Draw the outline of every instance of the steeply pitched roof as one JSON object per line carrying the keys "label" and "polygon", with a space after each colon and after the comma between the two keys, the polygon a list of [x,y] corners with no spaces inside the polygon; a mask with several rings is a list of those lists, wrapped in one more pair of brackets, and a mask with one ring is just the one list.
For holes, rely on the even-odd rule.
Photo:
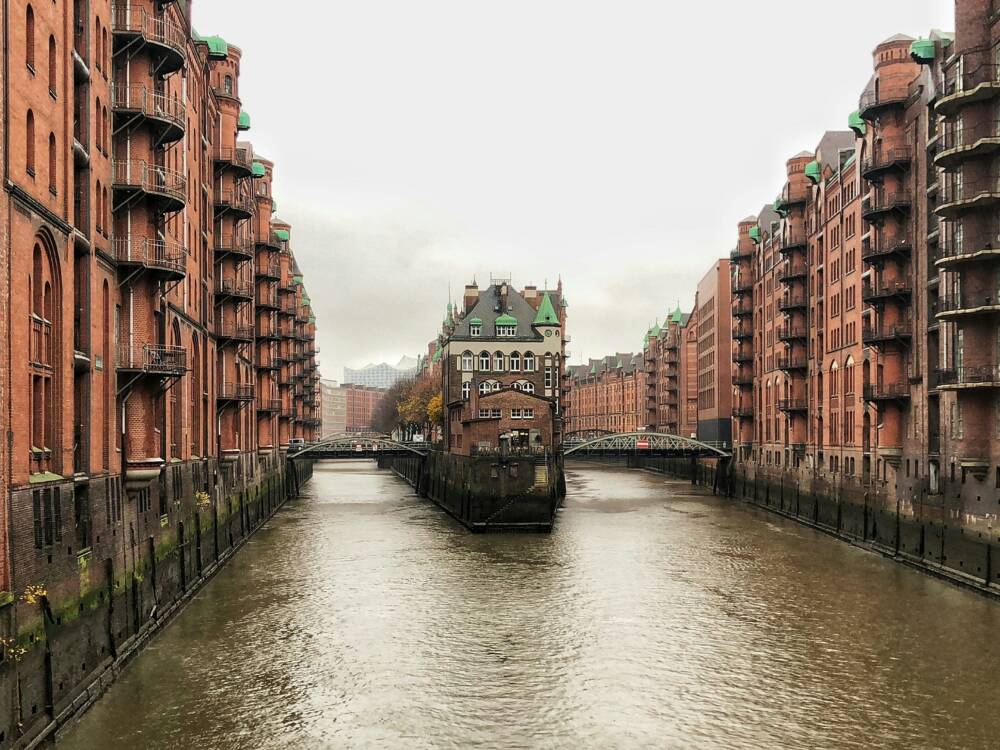
{"label": "steeply pitched roof", "polygon": [[559,320],[551,301],[549,294],[545,293],[533,322],[534,326],[546,325],[559,325]]}

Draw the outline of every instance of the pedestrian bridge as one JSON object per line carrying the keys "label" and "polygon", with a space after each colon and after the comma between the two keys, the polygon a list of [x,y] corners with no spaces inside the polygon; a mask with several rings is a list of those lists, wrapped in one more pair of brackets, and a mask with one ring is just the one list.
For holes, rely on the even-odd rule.
{"label": "pedestrian bridge", "polygon": [[643,432],[633,432],[600,435],[587,439],[567,442],[564,451],[566,457],[645,455],[684,458],[707,458],[730,459],[731,455],[719,447],[692,439],[670,434]]}
{"label": "pedestrian bridge", "polygon": [[307,445],[295,451],[289,450],[288,459],[346,459],[375,458],[379,456],[402,455],[411,455],[424,456],[427,451],[426,443],[399,442],[386,435],[370,434],[341,434],[328,437],[316,443]]}

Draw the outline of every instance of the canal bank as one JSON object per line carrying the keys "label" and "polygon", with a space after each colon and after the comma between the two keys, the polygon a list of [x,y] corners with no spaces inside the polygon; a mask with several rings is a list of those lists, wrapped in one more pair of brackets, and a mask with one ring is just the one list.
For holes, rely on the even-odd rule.
{"label": "canal bank", "polygon": [[0,694],[5,696],[0,746],[32,748],[43,744],[91,707],[160,630],[226,565],[233,555],[311,476],[312,466],[306,461],[293,467],[281,457],[261,454],[222,464],[209,460],[174,464],[138,495],[116,490],[108,495],[109,507],[128,523],[102,534],[98,529],[91,547],[69,554],[69,564],[51,553],[39,568],[35,581],[18,599],[6,603],[3,613],[10,636],[4,637],[4,658],[0,668]]}
{"label": "canal bank", "polygon": [[175,748],[536,747],[562,748],[989,747],[1000,731],[1000,702],[992,683],[1000,661],[1000,606],[794,523],[659,474],[610,467],[569,465],[567,498],[552,535],[474,535],[390,473],[359,463],[318,464],[301,497],[289,503],[216,575],[63,739],[60,748]]}
{"label": "canal bank", "polygon": [[667,474],[796,521],[849,543],[994,599],[1000,599],[1000,531],[992,526],[989,515],[966,515],[953,505],[944,493],[929,496],[923,492],[915,492],[907,500],[882,483],[867,484],[844,477],[832,482],[806,472],[771,471],[755,465],[737,464],[724,473],[715,462],[694,463],[686,460],[635,456],[629,458],[628,466]]}

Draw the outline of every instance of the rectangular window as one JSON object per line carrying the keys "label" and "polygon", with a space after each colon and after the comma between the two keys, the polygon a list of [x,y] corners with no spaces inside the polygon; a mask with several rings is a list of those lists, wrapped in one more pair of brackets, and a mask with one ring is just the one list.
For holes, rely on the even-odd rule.
{"label": "rectangular window", "polygon": [[499,418],[502,416],[502,412],[500,408],[495,408],[491,410],[491,417],[494,418]]}
{"label": "rectangular window", "polygon": [[477,337],[481,336],[482,329],[480,325],[470,325],[470,336]]}
{"label": "rectangular window", "polygon": [[518,408],[511,408],[511,419],[517,420],[522,418],[522,409]]}
{"label": "rectangular window", "polygon": [[533,408],[525,408],[522,412],[522,419],[533,419],[534,415]]}

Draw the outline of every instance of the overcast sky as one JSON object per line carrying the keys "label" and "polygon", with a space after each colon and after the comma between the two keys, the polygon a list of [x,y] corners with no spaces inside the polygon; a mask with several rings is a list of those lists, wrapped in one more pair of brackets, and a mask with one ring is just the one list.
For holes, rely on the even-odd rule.
{"label": "overcast sky", "polygon": [[194,23],[200,34],[219,34],[243,50],[240,89],[256,150],[276,162],[277,215],[293,224],[293,246],[316,311],[322,376],[340,380],[343,368],[420,353],[439,329],[449,291],[457,299],[465,282],[510,274],[516,286],[564,279],[574,360],[638,348],[647,326],[678,301],[689,310],[697,280],[735,245],[736,223],[779,193],[787,157],[816,145],[824,129],[842,129],[872,71],[871,51],[879,41],[898,32],[919,36],[953,26],[953,0],[781,0],[706,2],[542,0],[307,0],[193,0]]}

